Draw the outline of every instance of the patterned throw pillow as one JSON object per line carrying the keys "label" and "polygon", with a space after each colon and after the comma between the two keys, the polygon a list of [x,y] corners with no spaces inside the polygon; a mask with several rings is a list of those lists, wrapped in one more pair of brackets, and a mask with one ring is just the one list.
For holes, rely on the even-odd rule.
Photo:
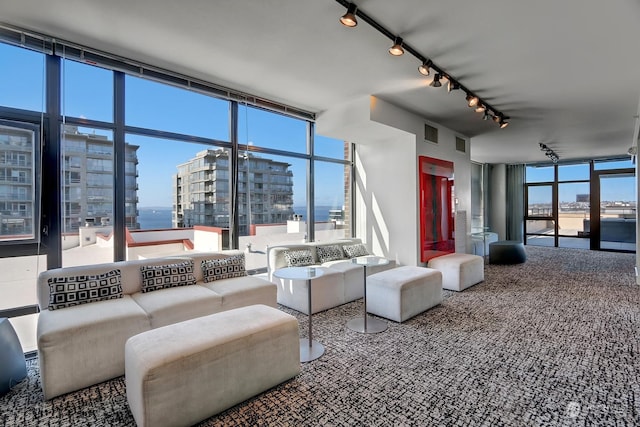
{"label": "patterned throw pillow", "polygon": [[283,255],[287,263],[287,267],[305,266],[314,264],[313,256],[310,250],[306,249],[304,250],[300,250],[284,251]]}
{"label": "patterned throw pillow", "polygon": [[339,260],[344,258],[344,254],[342,248],[338,245],[329,245],[325,246],[318,246],[316,250],[318,257],[320,263],[322,263],[335,260]]}
{"label": "patterned throw pillow", "polygon": [[210,282],[223,279],[246,276],[247,274],[245,268],[245,258],[244,254],[240,254],[218,259],[202,260],[201,265],[205,282]]}
{"label": "patterned throw pillow", "polygon": [[349,258],[353,258],[361,256],[369,255],[369,254],[366,248],[363,244],[355,244],[353,245],[344,245],[343,248],[346,257]]}
{"label": "patterned throw pillow", "polygon": [[123,294],[121,280],[121,273],[119,269],[115,269],[108,272],[97,275],[85,275],[61,277],[53,277],[48,279],[49,290],[50,292],[48,310],[60,309],[77,305],[105,300],[122,298]]}
{"label": "patterned throw pillow", "polygon": [[180,263],[169,264],[150,266],[143,266],[140,268],[142,276],[142,292],[148,292],[167,288],[190,285],[194,285],[196,281],[194,273],[194,265],[192,260],[188,260]]}

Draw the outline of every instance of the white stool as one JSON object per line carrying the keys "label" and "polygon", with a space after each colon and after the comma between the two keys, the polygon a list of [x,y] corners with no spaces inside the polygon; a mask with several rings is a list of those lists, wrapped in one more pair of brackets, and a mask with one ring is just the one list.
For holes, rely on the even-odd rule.
{"label": "white stool", "polygon": [[402,266],[367,276],[367,312],[398,322],[402,322],[437,305],[442,302],[442,276],[439,271],[429,268],[410,266]]}
{"label": "white stool", "polygon": [[442,273],[442,288],[455,291],[461,291],[484,280],[484,261],[483,257],[475,255],[460,253],[454,253],[432,258],[428,263],[428,267],[436,269]]}
{"label": "white stool", "polygon": [[277,309],[263,305],[253,305],[193,319],[144,332],[128,339],[125,346],[125,374],[127,399],[134,418],[138,426],[189,426],[197,423],[268,389],[298,374],[300,370],[299,335],[297,319]]}

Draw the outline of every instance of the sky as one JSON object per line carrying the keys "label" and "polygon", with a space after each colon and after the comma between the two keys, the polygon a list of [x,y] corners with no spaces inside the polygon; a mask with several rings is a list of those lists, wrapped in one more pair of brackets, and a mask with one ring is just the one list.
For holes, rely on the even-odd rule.
{"label": "sky", "polygon": [[[561,182],[565,181],[572,181],[589,180],[589,163],[570,165],[559,165],[558,177],[559,183],[559,203],[576,202],[576,194],[590,194],[589,182]],[[601,202],[608,201],[636,201],[636,181],[634,176],[620,175],[601,176],[600,185]],[[538,167],[526,167],[526,180],[529,183],[554,181],[554,166]],[[529,187],[529,204],[551,203],[551,185],[536,187]],[[634,167],[630,160],[596,163],[596,170]]]}
{"label": "sky", "polygon": [[[132,126],[191,135],[229,142],[229,103],[216,98],[131,76],[125,76],[125,124]],[[138,153],[139,207],[170,207],[172,203],[172,175],[177,172],[176,165],[188,161],[199,151],[213,147],[205,145],[127,134],[125,138],[126,142],[140,146]],[[63,83],[61,112],[64,117],[78,117],[108,122],[113,122],[113,83],[111,71],[66,59],[62,66],[62,79]],[[30,110],[41,111],[43,107],[44,88],[43,84],[44,56],[38,53],[0,43],[0,105]],[[241,105],[239,109],[238,139],[241,144],[301,153],[306,153],[306,121],[292,118]],[[322,162],[316,164],[315,182],[316,205],[340,207],[344,204],[344,173],[341,165]],[[294,179],[294,206],[306,206],[306,160],[263,154],[256,155],[290,163]],[[316,155],[342,159],[344,151],[342,141],[314,135]],[[80,128],[80,132],[101,134],[113,139],[112,132],[100,129]]]}

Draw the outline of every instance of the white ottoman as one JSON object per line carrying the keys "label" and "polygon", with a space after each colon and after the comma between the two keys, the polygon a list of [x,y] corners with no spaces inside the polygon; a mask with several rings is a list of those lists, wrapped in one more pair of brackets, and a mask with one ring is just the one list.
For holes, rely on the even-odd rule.
{"label": "white ottoman", "polygon": [[483,257],[475,255],[460,253],[454,253],[432,258],[428,263],[428,267],[439,270],[442,274],[442,288],[455,291],[461,291],[484,280],[484,261]]}
{"label": "white ottoman", "polygon": [[253,305],[193,319],[144,332],[128,339],[125,346],[125,367],[127,399],[134,418],[138,426],[191,426],[295,376],[300,371],[298,322],[295,317],[265,305]]}
{"label": "white ottoman", "polygon": [[367,276],[367,312],[398,322],[402,322],[437,305],[442,302],[442,276],[439,271],[429,268],[410,266],[402,266]]}

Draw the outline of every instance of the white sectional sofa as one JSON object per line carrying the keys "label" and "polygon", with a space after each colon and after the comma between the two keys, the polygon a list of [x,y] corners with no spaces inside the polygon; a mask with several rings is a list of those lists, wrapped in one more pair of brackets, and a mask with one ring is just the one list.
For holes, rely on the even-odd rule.
{"label": "white sectional sofa", "polygon": [[[276,286],[265,279],[245,275],[244,256],[241,251],[224,251],[212,253],[186,253],[180,256],[53,269],[40,273],[37,288],[40,311],[37,328],[38,353],[42,388],[47,399],[120,376],[125,373],[125,341],[134,335],[159,327],[235,308],[261,303],[276,308]],[[88,289],[83,295],[81,287],[87,288],[87,283],[97,281],[102,284],[100,289]],[[179,281],[186,277],[191,284],[178,286],[171,281]],[[184,262],[188,265],[170,269],[161,267],[169,264],[180,264]],[[189,260],[193,263],[192,276],[187,275]],[[73,305],[84,296],[92,301]],[[145,280],[141,269],[145,269],[148,276]]]}
{"label": "white sectional sofa", "polygon": [[[312,281],[312,313],[323,311],[363,297],[364,289],[363,267],[352,262],[350,257],[344,251],[344,246],[362,245],[362,241],[357,238],[331,241],[281,245],[269,247],[267,251],[269,280],[277,285],[277,302],[303,313],[308,314],[308,293],[306,281],[294,281],[277,278],[272,274],[277,269],[291,266],[287,259],[287,254],[300,251],[309,251],[311,259],[299,265],[307,265],[324,268],[324,275]],[[367,275],[374,274],[389,269],[394,268],[396,264],[394,260],[389,260],[389,264],[367,268]],[[340,248],[340,258],[335,260],[333,256],[327,256],[331,251],[333,246]]]}

